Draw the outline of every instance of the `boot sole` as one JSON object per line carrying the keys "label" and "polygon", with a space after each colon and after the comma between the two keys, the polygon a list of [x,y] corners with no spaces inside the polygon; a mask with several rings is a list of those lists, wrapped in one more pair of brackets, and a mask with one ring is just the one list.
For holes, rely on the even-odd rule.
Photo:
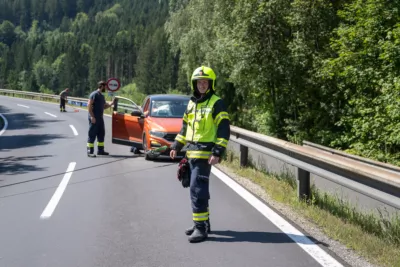
{"label": "boot sole", "polygon": [[208,237],[208,234],[206,234],[206,235],[200,238],[201,237],[199,237],[195,239],[191,239],[189,236],[188,241],[191,243],[197,243],[205,241]]}
{"label": "boot sole", "polygon": [[208,238],[206,237],[201,239],[195,240],[189,240],[190,243],[199,243],[204,241]]}
{"label": "boot sole", "polygon": [[[190,231],[185,231],[185,234],[189,236],[195,231],[192,230]],[[207,233],[210,234],[211,232],[211,230],[208,230]]]}

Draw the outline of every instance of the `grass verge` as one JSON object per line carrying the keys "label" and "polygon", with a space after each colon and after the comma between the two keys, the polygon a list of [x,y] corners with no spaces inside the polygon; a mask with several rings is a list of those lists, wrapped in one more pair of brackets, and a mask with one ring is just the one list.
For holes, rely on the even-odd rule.
{"label": "grass verge", "polygon": [[307,203],[298,201],[296,183],[293,178],[273,175],[259,170],[252,166],[241,168],[239,159],[230,151],[221,165],[237,175],[246,179],[260,186],[271,199],[288,207],[298,216],[302,217],[318,226],[324,234],[334,240],[338,241],[372,263],[383,266],[400,266],[400,216],[389,221],[383,215],[379,216],[372,214],[366,214],[358,212],[354,207],[336,197],[326,194],[320,192],[313,187],[312,192],[313,198]]}

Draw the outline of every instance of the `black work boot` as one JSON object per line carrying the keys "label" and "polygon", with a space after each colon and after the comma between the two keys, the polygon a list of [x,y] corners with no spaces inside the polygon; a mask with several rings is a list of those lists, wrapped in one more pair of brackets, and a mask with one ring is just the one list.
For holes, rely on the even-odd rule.
{"label": "black work boot", "polygon": [[185,230],[185,234],[189,236],[190,235],[194,232],[195,226],[193,225],[192,227],[188,228]]}
{"label": "black work boot", "polygon": [[94,148],[92,147],[88,148],[90,147],[87,147],[87,155],[90,156],[94,156]]}
{"label": "black work boot", "polygon": [[188,241],[191,243],[195,243],[204,241],[208,236],[208,235],[205,228],[198,228],[196,227],[191,235],[189,236]]}
{"label": "black work boot", "polygon": [[[205,223],[206,231],[207,233],[211,233],[211,229],[210,220],[207,220]],[[187,235],[191,235],[194,231],[195,227],[193,224],[193,226],[185,230],[185,234]]]}
{"label": "black work boot", "polygon": [[100,149],[98,149],[97,155],[109,155],[109,153],[105,151],[104,152],[104,148]]}

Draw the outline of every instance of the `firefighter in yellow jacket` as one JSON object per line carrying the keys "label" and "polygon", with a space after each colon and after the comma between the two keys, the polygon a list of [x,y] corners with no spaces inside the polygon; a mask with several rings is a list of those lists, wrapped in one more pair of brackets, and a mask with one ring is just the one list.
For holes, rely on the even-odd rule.
{"label": "firefighter in yellow jacket", "polygon": [[219,163],[220,159],[223,155],[227,146],[230,135],[230,125],[229,116],[226,110],[223,100],[215,94],[215,84],[216,76],[213,70],[208,67],[203,66],[196,69],[193,73],[191,79],[191,86],[193,91],[193,95],[190,100],[183,118],[183,125],[181,130],[171,147],[170,157],[174,159],[176,155],[184,146],[186,149],[186,156],[189,162],[191,175],[190,176],[190,193],[192,208],[194,226],[189,228],[185,232],[189,237],[189,242],[200,242],[206,239],[211,230],[208,203],[210,198],[209,189],[209,179],[212,165]]}

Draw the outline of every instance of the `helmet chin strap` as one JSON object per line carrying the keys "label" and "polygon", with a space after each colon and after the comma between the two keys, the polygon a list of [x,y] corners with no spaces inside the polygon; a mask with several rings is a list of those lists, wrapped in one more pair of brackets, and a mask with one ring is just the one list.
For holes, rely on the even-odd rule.
{"label": "helmet chin strap", "polygon": [[201,99],[203,96],[199,91],[197,87],[198,86],[196,86],[194,94],[197,99]]}
{"label": "helmet chin strap", "polygon": [[195,93],[195,95],[197,99],[200,99],[206,96],[211,90],[211,88],[208,88],[206,92],[202,94],[202,92],[201,94],[197,87],[196,86]]}

